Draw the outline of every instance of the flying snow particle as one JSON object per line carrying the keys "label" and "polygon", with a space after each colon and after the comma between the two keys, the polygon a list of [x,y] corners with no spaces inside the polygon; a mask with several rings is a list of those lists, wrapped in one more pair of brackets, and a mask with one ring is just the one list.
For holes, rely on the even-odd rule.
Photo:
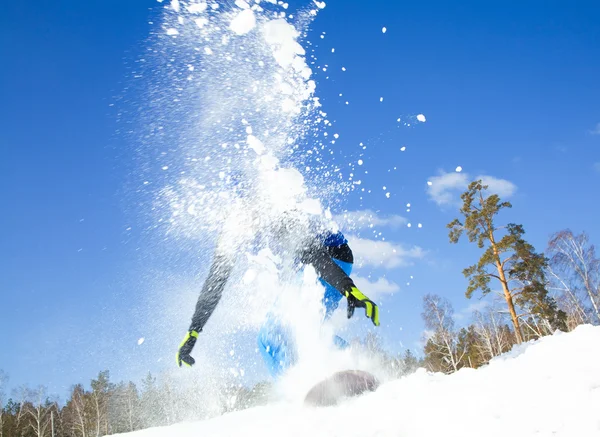
{"label": "flying snow particle", "polygon": [[195,20],[196,25],[200,28],[203,28],[209,22],[207,18],[202,17]]}
{"label": "flying snow particle", "polygon": [[462,170],[462,168],[463,167],[459,166],[456,168],[456,172],[461,172]]}
{"label": "flying snow particle", "polygon": [[345,67],[344,67],[342,67],[342,71],[344,71],[345,73],[346,69]]}
{"label": "flying snow particle", "polygon": [[331,51],[333,53],[335,53],[335,48],[332,48]]}
{"label": "flying snow particle", "polygon": [[408,207],[406,208],[408,208],[412,207],[411,206],[410,202],[409,204],[408,202],[406,206]]}
{"label": "flying snow particle", "polygon": [[338,139],[339,138],[339,134],[335,133],[337,134],[334,134],[334,138]]}
{"label": "flying snow particle", "polygon": [[265,146],[263,144],[259,139],[252,135],[248,135],[246,143],[247,141],[248,146],[252,149],[259,155],[263,154],[265,150]]}
{"label": "flying snow particle", "polygon": [[252,30],[256,25],[256,19],[254,13],[251,9],[244,9],[232,20],[230,24],[229,29],[238,35],[242,35],[246,34]]}
{"label": "flying snow particle", "polygon": [[422,224],[420,222],[418,225],[418,228],[422,228]]}
{"label": "flying snow particle", "polygon": [[206,3],[202,2],[200,3],[194,3],[187,6],[187,9],[190,13],[195,14],[199,14],[203,12],[207,9],[208,5]]}
{"label": "flying snow particle", "polygon": [[427,185],[430,186],[432,186],[433,185],[431,181],[427,181]]}
{"label": "flying snow particle", "polygon": [[247,9],[250,7],[248,3],[246,1],[242,0],[236,0],[235,3],[235,5],[243,9]]}
{"label": "flying snow particle", "polygon": [[406,149],[406,147],[404,146],[399,149],[404,152]]}
{"label": "flying snow particle", "polygon": [[167,35],[172,36],[178,35],[179,33],[176,29],[172,28],[171,28],[166,31]]}
{"label": "flying snow particle", "polygon": [[320,2],[316,0],[314,0],[315,5],[320,9],[324,9],[326,7],[326,3],[324,2]]}
{"label": "flying snow particle", "polygon": [[411,228],[409,227],[412,227],[412,225],[413,224],[409,223],[408,222],[407,227]]}
{"label": "flying snow particle", "polygon": [[385,27],[382,28],[382,33],[386,34],[385,33],[387,32],[387,28]]}
{"label": "flying snow particle", "polygon": [[139,338],[137,342],[138,345],[140,345],[144,343],[145,339],[146,338],[141,337],[143,338]]}
{"label": "flying snow particle", "polygon": [[380,97],[380,102],[383,102],[384,98],[382,97]]}
{"label": "flying snow particle", "polygon": [[162,170],[168,170],[169,167],[168,166],[164,166],[163,165]]}
{"label": "flying snow particle", "polygon": [[358,164],[359,166],[363,165],[363,160],[358,160]]}
{"label": "flying snow particle", "polygon": [[205,54],[210,55],[214,54],[213,53],[212,49],[208,48],[210,47],[205,47],[204,50]]}
{"label": "flying snow particle", "polygon": [[418,114],[417,116],[417,120],[421,122],[426,122],[426,117],[422,114]]}
{"label": "flying snow particle", "polygon": [[388,192],[385,194],[386,198],[390,198],[390,193]]}

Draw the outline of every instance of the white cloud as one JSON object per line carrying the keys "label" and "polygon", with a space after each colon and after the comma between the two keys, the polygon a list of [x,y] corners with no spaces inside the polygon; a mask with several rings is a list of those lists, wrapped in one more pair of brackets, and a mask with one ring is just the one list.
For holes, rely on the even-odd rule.
{"label": "white cloud", "polygon": [[428,184],[427,191],[430,198],[439,206],[461,206],[460,195],[467,189],[470,182],[481,179],[484,185],[489,185],[488,191],[497,194],[503,199],[510,197],[516,192],[517,186],[513,183],[507,180],[485,175],[480,175],[472,178],[466,173],[445,173],[439,176],[434,176],[429,178],[430,184]]}
{"label": "white cloud", "polygon": [[377,226],[393,228],[399,228],[405,225],[408,221],[406,218],[399,215],[380,216],[374,211],[367,209],[368,210],[348,211],[334,217],[335,221],[342,226],[355,230],[368,228]]}
{"label": "white cloud", "polygon": [[381,277],[373,282],[366,278],[357,275],[353,277],[354,282],[360,290],[372,299],[384,294],[391,294],[396,292],[400,290],[400,287],[395,283],[390,281],[385,278]]}
{"label": "white cloud", "polygon": [[425,256],[426,251],[420,247],[414,246],[411,248],[407,248],[402,245],[385,241],[365,239],[353,236],[348,236],[349,243],[355,256],[355,263],[357,267],[371,266],[389,269],[411,265],[416,260],[421,259]]}
{"label": "white cloud", "polygon": [[600,135],[600,123],[598,123],[594,129],[590,130],[590,134],[595,135]]}
{"label": "white cloud", "polygon": [[440,176],[435,176],[429,178],[428,194],[438,205],[452,205],[457,203],[457,195],[467,187],[469,182],[468,177],[465,173],[447,173]]}
{"label": "white cloud", "polygon": [[507,198],[512,196],[517,190],[517,186],[513,183],[507,180],[497,178],[490,176],[481,175],[473,179],[476,180],[481,179],[484,185],[489,185],[489,191],[496,194],[502,198]]}
{"label": "white cloud", "polygon": [[472,303],[458,312],[454,314],[454,318],[458,321],[461,321],[467,318],[472,316],[474,311],[482,311],[488,307],[489,302],[484,300],[479,300]]}

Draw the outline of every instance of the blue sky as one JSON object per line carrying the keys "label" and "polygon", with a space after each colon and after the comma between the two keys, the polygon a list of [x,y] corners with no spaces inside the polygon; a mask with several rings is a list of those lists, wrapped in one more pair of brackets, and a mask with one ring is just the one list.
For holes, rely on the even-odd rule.
{"label": "blue sky", "polygon": [[[364,187],[372,192],[362,197],[355,191],[346,200],[350,211],[373,210],[379,218],[402,216],[397,227],[381,226],[387,242],[409,251],[386,268],[365,266],[357,273],[374,281],[383,276],[400,289],[392,295],[382,294],[382,333],[389,349],[414,348],[423,329],[420,318],[422,296],[429,291],[450,297],[458,313],[473,303],[464,298],[465,281],[460,271],[476,260],[478,251],[466,244],[449,245],[445,225],[457,215],[456,200],[463,181],[482,174],[494,178],[515,207],[502,218],[523,224],[534,247],[544,250],[549,234],[563,228],[588,232],[593,242],[600,241],[596,201],[600,178],[599,39],[600,7],[592,2],[508,2],[494,7],[486,2],[411,2],[331,0],[313,23],[309,37],[317,59],[315,70],[318,94],[340,138],[335,147],[351,163],[363,152]],[[3,251],[0,255],[0,368],[10,374],[11,386],[45,384],[62,396],[71,383],[85,382],[107,367],[117,379],[140,378],[145,371],[171,365],[173,350],[160,350],[149,341],[139,348],[137,339],[148,335],[149,327],[141,325],[149,308],[160,312],[160,305],[152,301],[153,292],[165,284],[200,284],[207,266],[180,263],[161,269],[162,254],[153,253],[156,236],[138,230],[144,223],[132,181],[139,165],[135,158],[136,139],[126,135],[119,112],[133,109],[142,96],[132,88],[131,67],[144,51],[161,9],[155,1],[42,2],[34,7],[17,1],[6,4],[0,22],[2,68],[0,72],[0,147],[0,194],[3,201],[0,228]],[[397,123],[423,113],[426,123]],[[417,245],[425,255],[411,258]],[[180,315],[187,326],[188,313]],[[435,181],[435,192],[426,181]],[[328,72],[317,71],[327,63]],[[156,354],[166,357],[157,363]]]}

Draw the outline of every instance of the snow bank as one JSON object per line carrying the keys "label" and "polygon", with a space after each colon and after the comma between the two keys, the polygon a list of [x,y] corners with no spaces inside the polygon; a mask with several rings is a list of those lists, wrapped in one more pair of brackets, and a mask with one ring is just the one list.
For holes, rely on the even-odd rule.
{"label": "snow bank", "polygon": [[590,437],[600,435],[600,339],[600,327],[585,325],[568,334],[562,333],[514,348],[511,352],[495,359],[487,366],[477,370],[463,369],[453,375],[431,374],[422,369],[410,376],[383,384],[377,391],[349,401],[340,406],[320,409],[304,407],[300,402],[282,403],[224,415],[208,421],[182,424],[130,433],[135,437],[198,436],[237,436],[241,435],[280,436],[350,436],[473,437],[539,436]]}

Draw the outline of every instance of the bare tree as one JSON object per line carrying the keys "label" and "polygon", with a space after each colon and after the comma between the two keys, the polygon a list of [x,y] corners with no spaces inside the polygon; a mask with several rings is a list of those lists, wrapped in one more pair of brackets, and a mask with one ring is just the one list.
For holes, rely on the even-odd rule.
{"label": "bare tree", "polygon": [[35,389],[28,392],[28,401],[26,405],[26,411],[30,418],[30,426],[36,437],[45,437],[49,428],[50,422],[50,415],[52,404],[48,399],[47,388],[43,386],[39,386]]}
{"label": "bare tree", "polygon": [[580,290],[573,288],[572,280],[568,282],[555,272],[551,265],[548,268],[548,276],[550,279],[549,290],[553,292],[557,301],[561,307],[566,312],[567,316],[566,324],[569,331],[582,324],[590,323],[590,314],[586,309],[580,294]]}
{"label": "bare tree", "polygon": [[133,382],[130,382],[127,386],[125,393],[125,399],[124,406],[127,419],[128,431],[131,432],[139,428],[139,397],[138,393],[137,388]]}
{"label": "bare tree", "polygon": [[554,277],[561,286],[566,295],[568,300],[574,308],[577,315],[580,319],[587,319],[579,312],[584,306],[578,296],[580,292],[585,295],[592,314],[592,318],[596,323],[600,322],[600,260],[596,257],[594,245],[590,244],[588,236],[585,232],[575,236],[570,229],[565,229],[554,234],[549,241],[547,252],[550,257],[550,266],[554,274]]}
{"label": "bare tree", "polygon": [[454,328],[453,309],[449,301],[437,295],[427,294],[423,299],[423,307],[422,317],[425,323],[425,327],[431,334],[427,340],[426,349],[426,354],[436,362],[441,364],[445,362],[446,371],[456,371],[461,367],[461,363],[466,352],[465,350],[459,351],[457,346],[458,340],[458,336]]}
{"label": "bare tree", "polygon": [[3,431],[4,423],[4,406],[6,402],[6,388],[8,381],[8,375],[2,370],[0,370],[0,437],[4,437]]}
{"label": "bare tree", "polygon": [[13,397],[16,401],[18,406],[18,410],[16,412],[16,429],[21,431],[22,435],[27,427],[27,415],[25,406],[27,401],[28,395],[29,390],[27,386],[23,385],[13,390]]}
{"label": "bare tree", "polygon": [[133,382],[126,384],[122,382],[116,386],[110,401],[109,409],[110,433],[116,433],[131,432],[140,428],[140,413],[141,413],[139,396],[137,388]]}
{"label": "bare tree", "polygon": [[96,427],[95,432],[96,436],[107,435],[109,427],[108,419],[108,408],[110,395],[114,385],[109,382],[109,371],[106,370],[99,373],[98,378],[91,382],[92,391],[91,396],[93,407]]}
{"label": "bare tree", "polygon": [[65,408],[67,412],[67,417],[64,419],[73,435],[79,437],[88,437],[90,428],[89,419],[90,413],[89,415],[88,399],[89,395],[81,384],[77,384],[72,389],[71,397]]}
{"label": "bare tree", "polygon": [[509,350],[515,342],[514,336],[510,331],[507,325],[506,314],[498,310],[494,304],[486,308],[485,312],[475,311],[474,316],[475,329],[480,340],[477,345],[483,357],[488,361],[497,356]]}

